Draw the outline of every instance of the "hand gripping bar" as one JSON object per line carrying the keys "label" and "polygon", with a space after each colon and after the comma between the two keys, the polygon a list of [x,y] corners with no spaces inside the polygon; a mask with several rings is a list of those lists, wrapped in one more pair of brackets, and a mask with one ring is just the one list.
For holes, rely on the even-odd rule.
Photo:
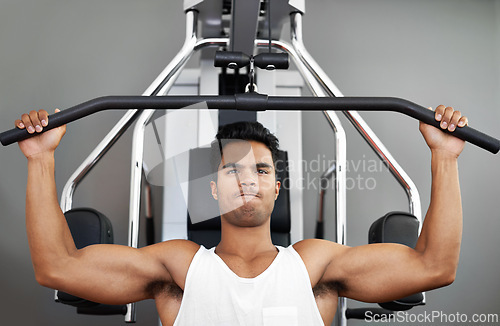
{"label": "hand gripping bar", "polygon": [[[342,111],[346,110],[361,111],[393,111],[405,114],[416,119],[439,128],[439,122],[434,119],[434,112],[407,100],[389,97],[285,97],[271,96],[255,93],[247,93],[227,96],[111,96],[97,98],[77,105],[57,113],[50,115],[48,126],[44,127],[43,131],[49,130],[103,110],[156,109],[181,109],[197,103],[203,102],[207,104],[208,109],[218,109],[222,110],[231,109],[254,111],[274,110],[315,111]],[[476,145],[495,154],[500,150],[500,141],[473,128],[467,126],[456,128],[452,135]],[[37,135],[38,133],[29,134],[25,129],[14,128],[0,134],[0,142],[5,146],[28,138]]]}

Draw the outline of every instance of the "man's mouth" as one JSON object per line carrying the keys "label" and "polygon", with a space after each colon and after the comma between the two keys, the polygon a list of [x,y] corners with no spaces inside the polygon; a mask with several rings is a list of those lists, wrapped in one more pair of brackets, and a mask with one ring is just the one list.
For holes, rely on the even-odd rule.
{"label": "man's mouth", "polygon": [[235,196],[238,197],[259,197],[261,196],[257,193],[250,193],[247,192],[243,193],[239,193]]}

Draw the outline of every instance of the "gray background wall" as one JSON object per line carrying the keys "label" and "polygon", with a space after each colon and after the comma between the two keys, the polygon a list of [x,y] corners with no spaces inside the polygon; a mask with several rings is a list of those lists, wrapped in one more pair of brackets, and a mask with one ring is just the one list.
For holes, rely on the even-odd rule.
{"label": "gray background wall", "polygon": [[[451,105],[467,113],[472,125],[499,138],[500,106],[500,1],[432,0],[421,1],[397,0],[317,0],[306,2],[307,13],[304,19],[305,43],[311,53],[346,96],[394,96],[408,99],[425,106]],[[173,57],[182,44],[184,24],[181,1],[106,1],[0,0],[0,130],[10,129],[20,113],[34,109],[66,108],[89,99],[104,95],[140,94]],[[441,311],[445,313],[500,313],[500,294],[497,274],[500,270],[499,241],[500,219],[497,207],[500,191],[499,158],[469,144],[460,158],[460,166],[464,213],[464,230],[461,260],[456,281],[452,286],[428,293],[427,307],[413,309],[414,313]],[[0,260],[0,312],[3,325],[122,325],[122,317],[97,317],[77,316],[71,308],[56,304],[51,300],[53,292],[37,285],[34,279],[24,228],[24,199],[27,163],[15,145],[0,149]],[[351,186],[348,192],[348,245],[366,244],[366,233],[371,222],[391,210],[405,210],[407,205],[403,191],[383,168],[375,165],[376,157],[346,123],[349,140],[348,159],[351,168],[347,177],[369,183]],[[117,243],[126,243],[130,135],[129,131],[77,189],[74,205],[96,207],[113,220]],[[430,187],[429,152],[418,131],[418,122],[394,113],[364,114],[364,118],[419,187],[424,212],[429,203]],[[107,112],[90,117],[68,126],[68,132],[57,152],[56,176],[59,192],[70,175],[122,115],[118,112]],[[307,162],[325,162],[333,158],[332,133],[320,114],[303,114],[304,157]],[[315,187],[308,187],[305,195],[305,237],[313,236],[317,200]],[[156,313],[152,302],[139,303],[138,325],[156,325]],[[309,178],[317,178],[320,173],[311,166]],[[361,305],[350,301],[350,306]]]}

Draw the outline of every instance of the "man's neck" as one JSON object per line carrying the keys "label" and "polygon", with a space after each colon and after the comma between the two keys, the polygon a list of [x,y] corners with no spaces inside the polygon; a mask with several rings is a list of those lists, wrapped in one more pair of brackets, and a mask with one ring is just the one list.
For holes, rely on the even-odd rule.
{"label": "man's neck", "polygon": [[255,227],[238,227],[222,221],[221,230],[221,240],[216,249],[217,254],[238,256],[244,259],[252,259],[264,253],[277,250],[271,240],[270,227],[270,223],[265,223],[264,225]]}

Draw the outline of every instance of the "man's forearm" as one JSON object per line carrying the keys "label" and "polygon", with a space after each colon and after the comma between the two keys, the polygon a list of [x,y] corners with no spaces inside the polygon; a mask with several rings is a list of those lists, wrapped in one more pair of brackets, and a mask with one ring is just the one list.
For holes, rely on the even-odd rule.
{"label": "man's forearm", "polygon": [[417,245],[416,249],[424,253],[425,258],[435,267],[449,268],[454,272],[458,263],[462,233],[462,208],[458,172],[457,158],[446,153],[440,152],[433,152],[431,164],[432,175],[431,200]]}
{"label": "man's forearm", "polygon": [[37,277],[43,276],[47,273],[49,268],[60,262],[62,257],[64,257],[76,249],[64,216],[58,204],[56,187],[54,175],[54,159],[53,154],[44,154],[28,160],[28,178],[26,196],[26,225],[32,260]]}

